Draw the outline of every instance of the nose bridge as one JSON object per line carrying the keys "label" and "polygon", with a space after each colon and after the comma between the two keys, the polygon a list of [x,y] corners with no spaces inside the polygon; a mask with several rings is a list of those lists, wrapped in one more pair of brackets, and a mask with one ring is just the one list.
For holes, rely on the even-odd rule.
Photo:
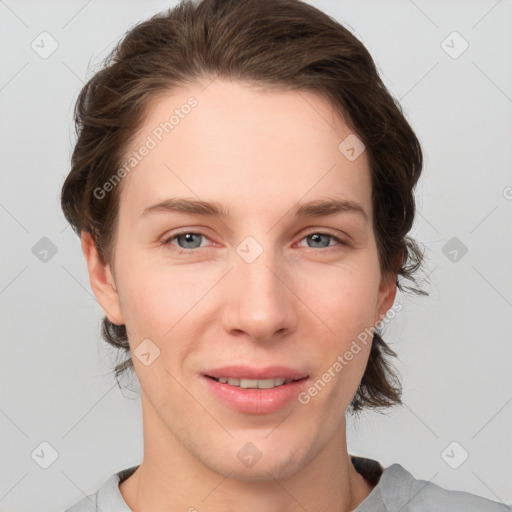
{"label": "nose bridge", "polygon": [[270,235],[263,240],[263,235],[257,239],[249,235],[235,248],[234,267],[230,277],[230,287],[228,291],[228,311],[226,328],[242,330],[256,338],[263,339],[269,338],[277,331],[290,326],[293,319],[293,310],[292,306],[293,296],[283,282],[287,281],[280,255],[272,246],[270,242]]}

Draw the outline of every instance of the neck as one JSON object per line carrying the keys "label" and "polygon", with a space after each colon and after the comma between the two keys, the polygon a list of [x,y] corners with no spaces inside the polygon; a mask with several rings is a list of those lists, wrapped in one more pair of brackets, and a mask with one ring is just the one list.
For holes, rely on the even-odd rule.
{"label": "neck", "polygon": [[303,512],[352,511],[366,498],[373,488],[355,469],[347,452],[345,421],[344,417],[339,427],[323,446],[320,439],[317,447],[306,452],[311,458],[298,461],[291,461],[298,470],[288,475],[282,466],[267,466],[264,472],[260,464],[260,472],[253,479],[233,477],[234,471],[215,471],[208,464],[209,460],[201,460],[192,454],[193,448],[183,446],[162,422],[146,398],[142,394],[144,445],[144,458],[137,470],[119,486],[123,498],[133,512],[152,512],[167,509],[171,502],[175,510],[219,512],[233,511],[242,509],[246,512]]}

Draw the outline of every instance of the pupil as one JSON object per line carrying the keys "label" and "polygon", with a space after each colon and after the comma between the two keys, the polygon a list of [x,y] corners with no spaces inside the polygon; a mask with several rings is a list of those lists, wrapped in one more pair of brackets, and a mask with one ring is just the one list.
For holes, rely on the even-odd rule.
{"label": "pupil", "polygon": [[320,237],[324,237],[327,243],[325,243],[321,244],[321,247],[327,247],[329,244],[328,236],[326,235],[318,234],[314,234],[309,236],[311,237],[309,238],[313,239],[314,242],[318,242]]}
{"label": "pupil", "polygon": [[[180,236],[185,239],[185,243],[192,243],[193,245],[193,238],[198,235],[192,233],[187,233]],[[196,242],[196,246],[191,247],[187,246],[185,247],[188,248],[197,248],[198,246]]]}

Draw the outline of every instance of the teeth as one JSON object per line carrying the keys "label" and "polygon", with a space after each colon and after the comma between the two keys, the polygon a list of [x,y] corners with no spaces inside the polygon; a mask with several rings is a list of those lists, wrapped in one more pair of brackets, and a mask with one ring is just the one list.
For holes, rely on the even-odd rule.
{"label": "teeth", "polygon": [[232,378],[222,377],[216,380],[221,383],[226,383],[230,385],[240,387],[246,389],[250,388],[253,389],[271,389],[293,381],[291,379],[280,378],[270,379],[263,379],[259,380],[255,379],[240,379]]}

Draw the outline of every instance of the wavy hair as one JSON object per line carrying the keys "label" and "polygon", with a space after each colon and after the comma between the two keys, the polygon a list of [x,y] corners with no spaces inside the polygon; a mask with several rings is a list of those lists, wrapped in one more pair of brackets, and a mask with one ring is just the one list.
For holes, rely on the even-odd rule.
{"label": "wavy hair", "polygon": [[[119,205],[120,186],[99,200],[93,192],[104,184],[121,165],[123,157],[155,99],[159,95],[206,77],[218,77],[252,84],[271,90],[312,91],[327,99],[335,111],[364,143],[370,162],[374,227],[381,273],[397,276],[397,289],[423,295],[415,276],[422,263],[423,254],[417,243],[407,235],[413,224],[415,213],[414,188],[421,174],[423,159],[421,147],[399,104],[390,94],[379,77],[374,61],[363,44],[343,25],[318,9],[300,0],[185,0],[176,6],[153,16],[130,29],[106,58],[101,68],[83,87],[76,102],[74,116],[77,139],[71,158],[71,169],[62,186],[61,206],[66,218],[79,236],[84,230],[92,235],[101,258],[112,264]],[[368,363],[358,389],[350,405],[351,411],[385,408],[401,403],[401,384],[388,358],[396,356],[377,329],[374,334]],[[104,316],[101,337],[128,357],[115,366],[116,378],[133,368],[125,325],[115,325]]]}

